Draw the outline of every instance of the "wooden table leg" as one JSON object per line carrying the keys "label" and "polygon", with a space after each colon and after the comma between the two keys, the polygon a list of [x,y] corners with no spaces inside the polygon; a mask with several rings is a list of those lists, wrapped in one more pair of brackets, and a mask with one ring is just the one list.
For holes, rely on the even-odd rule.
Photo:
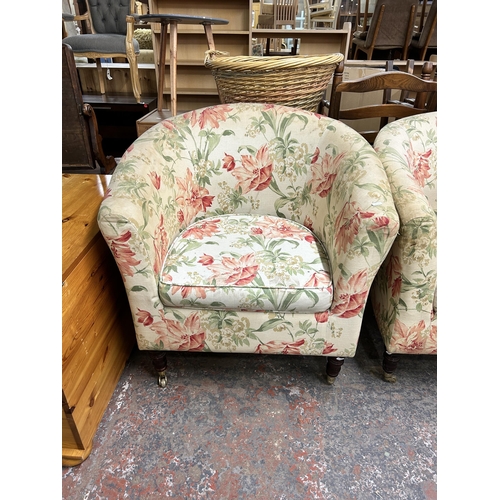
{"label": "wooden table leg", "polygon": [[215,44],[211,25],[209,24],[204,24],[204,28],[207,40],[207,42],[209,50],[215,50]]}
{"label": "wooden table leg", "polygon": [[157,108],[160,112],[163,108],[163,98],[164,80],[165,74],[166,52],[167,32],[168,28],[168,24],[161,23],[160,40],[160,47],[159,66],[157,86],[158,94],[157,104]]}
{"label": "wooden table leg", "polygon": [[177,28],[177,24],[175,21],[171,21],[170,28],[170,73],[171,95],[171,112],[172,116],[176,116],[177,112]]}
{"label": "wooden table leg", "polygon": [[96,58],[96,64],[99,81],[100,89],[101,94],[105,94],[105,84],[101,59],[102,58]]}

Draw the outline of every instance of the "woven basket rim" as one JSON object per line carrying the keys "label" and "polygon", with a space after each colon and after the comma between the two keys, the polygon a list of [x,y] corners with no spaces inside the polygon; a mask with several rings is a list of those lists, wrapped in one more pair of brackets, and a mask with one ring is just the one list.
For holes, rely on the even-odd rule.
{"label": "woven basket rim", "polygon": [[205,56],[205,66],[214,69],[247,70],[272,70],[302,68],[308,68],[318,66],[337,64],[343,60],[344,56],[340,53],[309,55],[277,56],[230,56],[225,53],[216,51],[206,51]]}

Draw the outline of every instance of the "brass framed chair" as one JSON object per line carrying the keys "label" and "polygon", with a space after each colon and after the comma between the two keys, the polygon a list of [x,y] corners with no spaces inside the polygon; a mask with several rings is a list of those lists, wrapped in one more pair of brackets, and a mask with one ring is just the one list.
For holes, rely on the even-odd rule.
{"label": "brass framed chair", "polygon": [[103,151],[101,137],[99,133],[97,120],[92,106],[83,102],[81,89],[73,53],[70,46],[63,43],[62,48],[62,173],[101,173],[110,174],[116,165],[114,157],[106,155]]}
{"label": "brass framed chair", "polygon": [[117,57],[126,58],[129,64],[132,89],[137,102],[141,102],[141,91],[137,59],[140,50],[138,41],[133,38],[135,18],[131,15],[134,11],[135,0],[108,0],[104,2],[97,0],[86,0],[87,12],[81,15],[75,16],[68,14],[63,14],[63,21],[82,21],[90,24],[89,33],[66,37],[62,41],[71,47],[74,54],[83,57],[95,59],[97,67],[101,94],[106,94],[105,78],[100,58],[112,58]]}
{"label": "brass framed chair", "polygon": [[352,47],[354,50],[354,59],[360,58],[361,53],[365,53],[366,59],[371,60],[373,57],[374,50],[399,50],[401,53],[401,59],[406,59],[413,32],[415,15],[418,4],[418,0],[378,0],[377,2],[367,31],[358,31],[354,32],[352,40]]}
{"label": "brass framed chair", "polygon": [[[432,62],[425,62],[422,68],[421,77],[402,71],[385,71],[354,80],[343,81],[344,63],[343,60],[337,67],[334,74],[330,100],[324,100],[320,103],[319,112],[351,125],[353,121],[374,118],[379,118],[378,127],[367,130],[357,130],[372,145],[381,128],[387,124],[390,119],[397,119],[436,110],[437,81],[431,81],[433,66]],[[347,93],[362,94],[375,91],[383,91],[380,103],[364,105],[345,109],[342,105],[342,97]],[[388,95],[388,91],[394,90],[406,92],[413,96],[411,101],[407,99],[401,100]]]}

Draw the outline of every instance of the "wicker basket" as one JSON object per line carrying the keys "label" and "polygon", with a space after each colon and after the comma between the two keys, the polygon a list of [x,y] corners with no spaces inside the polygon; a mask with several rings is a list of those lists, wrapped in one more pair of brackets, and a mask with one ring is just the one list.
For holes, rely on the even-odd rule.
{"label": "wicker basket", "polygon": [[205,56],[205,66],[210,68],[215,79],[221,103],[248,102],[271,103],[300,108],[311,111],[316,112],[320,102],[337,65],[343,60],[343,55],[338,53],[322,55],[272,56],[229,56],[222,52],[216,51],[206,51]]}

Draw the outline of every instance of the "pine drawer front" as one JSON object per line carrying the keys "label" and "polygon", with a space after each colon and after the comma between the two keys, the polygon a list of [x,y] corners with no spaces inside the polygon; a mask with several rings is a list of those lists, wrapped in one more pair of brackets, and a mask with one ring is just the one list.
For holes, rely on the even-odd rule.
{"label": "pine drawer front", "polygon": [[[62,294],[62,329],[63,449],[63,465],[76,465],[87,457],[92,447],[92,440],[134,344],[133,327],[122,281],[110,250],[94,224],[99,204],[95,202],[86,204],[85,209],[91,209],[87,216],[88,221],[83,223],[74,212],[70,217],[81,228],[79,233],[72,230],[63,233],[63,248],[65,244],[65,236],[69,233],[85,241],[80,254],[74,254],[75,260],[68,265],[62,264],[68,271],[63,275]],[[88,182],[83,182],[82,189],[90,188]],[[64,204],[64,187],[63,183],[63,208]]]}

